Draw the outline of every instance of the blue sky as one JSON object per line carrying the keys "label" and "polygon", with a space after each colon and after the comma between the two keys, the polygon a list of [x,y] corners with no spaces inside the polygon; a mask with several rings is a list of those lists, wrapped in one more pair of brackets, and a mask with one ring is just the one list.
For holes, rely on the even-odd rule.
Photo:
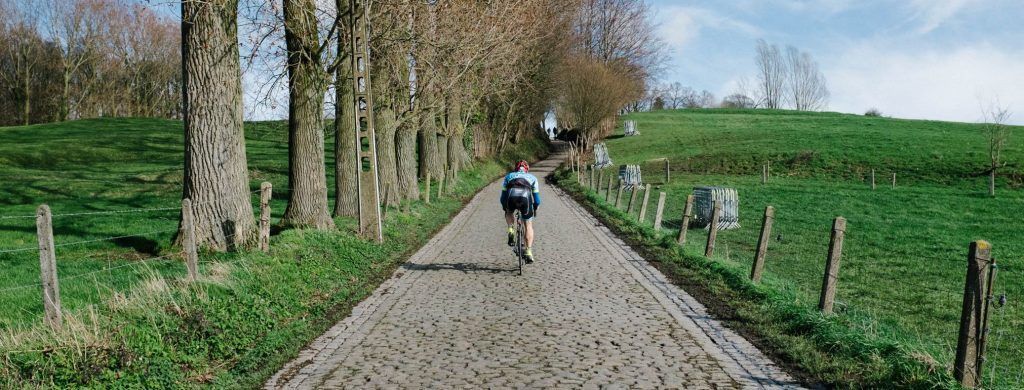
{"label": "blue sky", "polygon": [[829,110],[858,113],[875,106],[889,116],[978,122],[982,117],[980,103],[997,100],[1012,111],[1014,123],[1024,124],[1024,0],[728,0],[718,1],[650,0],[655,12],[660,34],[672,50],[671,61],[661,79],[711,91],[721,97],[733,92],[736,81],[743,76],[755,81],[754,48],[758,37],[781,46],[792,45],[811,53],[820,64],[832,94]]}

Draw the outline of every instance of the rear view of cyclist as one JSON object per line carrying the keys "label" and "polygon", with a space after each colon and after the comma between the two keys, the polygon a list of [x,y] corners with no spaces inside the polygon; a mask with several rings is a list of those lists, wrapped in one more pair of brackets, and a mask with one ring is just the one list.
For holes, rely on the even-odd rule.
{"label": "rear view of cyclist", "polygon": [[529,164],[525,161],[519,161],[514,165],[514,170],[506,175],[503,181],[500,199],[508,226],[508,246],[514,246],[516,237],[514,211],[519,210],[525,223],[526,242],[525,255],[525,261],[528,265],[534,261],[532,250],[534,235],[532,223],[540,203],[539,183],[536,177],[529,173]]}

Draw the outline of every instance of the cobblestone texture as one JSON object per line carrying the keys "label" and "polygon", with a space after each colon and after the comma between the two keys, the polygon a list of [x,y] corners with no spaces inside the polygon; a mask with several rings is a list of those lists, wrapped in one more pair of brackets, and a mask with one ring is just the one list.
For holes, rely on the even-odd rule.
{"label": "cobblestone texture", "polygon": [[[443,230],[346,318],[308,346],[300,355],[265,384],[267,388],[650,388],[771,388],[799,386],[748,342],[709,317],[703,306],[677,288],[565,194],[543,185],[544,202],[539,210],[535,254],[539,262],[525,267],[523,276],[516,276],[517,263],[504,239],[505,227],[497,201],[497,183],[483,191]],[[557,155],[534,168],[539,178],[554,168],[561,157]]]}

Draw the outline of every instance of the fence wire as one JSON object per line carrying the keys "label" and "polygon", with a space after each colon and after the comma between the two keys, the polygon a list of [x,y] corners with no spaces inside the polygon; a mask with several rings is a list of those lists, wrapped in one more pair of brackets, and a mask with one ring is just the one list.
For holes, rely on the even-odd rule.
{"label": "fence wire", "polygon": [[[895,334],[934,358],[942,367],[951,368],[955,355],[967,265],[965,245],[950,245],[948,239],[928,239],[938,231],[955,229],[957,221],[929,218],[926,211],[907,210],[887,219],[924,228],[910,233],[909,239],[927,238],[926,244],[911,248],[894,245],[890,236],[871,235],[858,230],[855,219],[847,229],[839,274],[836,307],[838,313],[862,313],[870,322],[862,326],[891,328]],[[776,207],[765,267],[765,277],[795,291],[802,305],[815,306],[820,293],[831,231],[831,221],[820,220]],[[989,326],[988,356],[983,368],[983,385],[988,388],[1024,388],[1024,313],[1013,297],[1024,297],[1024,275],[1019,271],[1024,264],[1020,259],[1012,259],[1009,267],[1001,259],[994,289],[995,295]],[[760,232],[762,213],[745,213],[749,222],[737,230],[723,230],[718,232],[715,258],[748,267],[752,265]],[[665,205],[662,234],[676,235],[681,225],[682,204],[672,204],[671,200]],[[686,247],[703,250],[707,236],[706,229],[691,229]],[[785,187],[784,193],[828,197],[819,188]],[[605,203],[605,185],[595,191],[587,186],[586,191],[595,194],[599,202],[614,209],[615,187]],[[819,242],[817,252],[806,252],[809,240]],[[914,193],[914,187],[897,186],[897,192]],[[651,227],[654,218],[649,214],[643,225]],[[629,191],[619,210],[625,212]],[[891,191],[880,184],[878,192]],[[844,186],[843,190],[863,190]],[[1001,243],[993,242],[998,252]],[[785,246],[792,240],[795,247]]]}

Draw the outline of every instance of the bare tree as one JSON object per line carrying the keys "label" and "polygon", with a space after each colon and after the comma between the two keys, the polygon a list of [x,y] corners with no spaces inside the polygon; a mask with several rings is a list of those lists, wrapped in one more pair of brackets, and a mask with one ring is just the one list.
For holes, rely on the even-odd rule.
{"label": "bare tree", "polygon": [[993,102],[982,109],[984,119],[983,132],[988,142],[989,168],[989,196],[995,196],[995,182],[998,169],[1007,165],[1003,158],[1003,152],[1009,141],[1011,133],[1011,127],[1007,124],[1011,116],[1009,109],[1001,105],[997,102]]}
{"label": "bare tree", "polygon": [[39,77],[39,71],[45,64],[46,43],[38,33],[39,13],[38,3],[30,0],[19,4],[9,0],[5,0],[2,7],[6,14],[5,27],[3,32],[4,40],[0,49],[4,58],[0,64],[0,76],[3,84],[9,92],[11,100],[19,106],[18,114],[21,118],[21,124],[28,125],[31,120],[35,88],[34,83]]}
{"label": "bare tree", "polygon": [[689,103],[693,102],[694,92],[690,87],[686,87],[677,81],[666,86],[663,90],[663,98],[667,109],[676,109],[685,107],[689,107]]}
{"label": "bare tree", "polygon": [[48,32],[59,50],[61,66],[62,84],[61,97],[59,105],[58,121],[67,120],[73,104],[72,95],[73,82],[83,68],[93,61],[97,49],[100,29],[101,8],[94,4],[83,2],[71,2],[59,0],[48,0],[45,6]]}
{"label": "bare tree", "polygon": [[744,94],[735,93],[724,98],[722,102],[721,107],[726,108],[736,108],[743,109],[754,108],[754,100]]}
{"label": "bare tree", "polygon": [[769,44],[762,39],[757,42],[755,61],[758,69],[758,89],[759,99],[764,107],[770,109],[777,109],[782,108],[782,104],[784,100],[784,91],[787,75],[786,62],[778,46]]}
{"label": "bare tree", "polygon": [[792,46],[787,46],[786,53],[786,66],[787,70],[786,85],[786,99],[794,109],[801,111],[814,111],[824,109],[827,105],[829,94],[824,76],[821,72],[817,63],[811,57],[809,53],[803,52]]}
{"label": "bare tree", "polygon": [[697,98],[698,104],[697,106],[701,108],[711,108],[715,106],[715,96],[710,92],[706,90],[702,90],[700,94],[699,94]]}
{"label": "bare tree", "polygon": [[182,88],[185,137],[185,149],[183,198],[192,200],[196,237],[199,244],[215,250],[229,250],[248,244],[254,236],[255,224],[250,201],[243,129],[243,113],[236,17],[238,0],[183,0],[181,4],[182,26],[182,51],[184,80]]}

